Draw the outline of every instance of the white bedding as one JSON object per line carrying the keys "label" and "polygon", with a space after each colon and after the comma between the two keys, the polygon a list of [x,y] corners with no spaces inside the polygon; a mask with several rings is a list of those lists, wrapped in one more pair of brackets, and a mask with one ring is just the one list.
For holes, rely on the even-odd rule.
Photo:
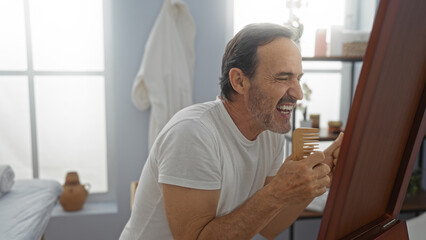
{"label": "white bedding", "polygon": [[63,190],[59,182],[51,180],[16,180],[11,190],[0,198],[0,239],[26,240],[35,239],[40,240],[48,223],[52,210]]}

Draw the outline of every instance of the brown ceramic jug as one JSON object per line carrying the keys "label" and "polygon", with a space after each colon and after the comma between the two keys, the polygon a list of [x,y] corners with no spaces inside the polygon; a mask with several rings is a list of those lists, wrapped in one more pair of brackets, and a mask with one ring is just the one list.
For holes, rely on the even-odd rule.
{"label": "brown ceramic jug", "polygon": [[79,177],[77,172],[68,172],[66,176],[65,183],[63,186],[63,192],[59,199],[59,201],[65,211],[76,211],[81,209],[88,195],[88,191],[91,185],[87,184],[80,184]]}

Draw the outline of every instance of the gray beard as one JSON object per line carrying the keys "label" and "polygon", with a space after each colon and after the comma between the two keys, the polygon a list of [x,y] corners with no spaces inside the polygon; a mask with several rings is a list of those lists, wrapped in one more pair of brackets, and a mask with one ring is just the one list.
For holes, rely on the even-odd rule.
{"label": "gray beard", "polygon": [[[270,112],[267,110],[271,108],[268,106],[271,100],[266,96],[259,91],[253,89],[257,89],[254,85],[250,90],[249,93],[248,105],[248,109],[255,119],[259,121],[264,129],[271,130],[269,131],[280,133],[288,133],[291,129],[291,123],[289,119],[287,119],[284,121],[282,126],[273,126],[273,116],[274,112]],[[277,104],[285,102],[295,103],[297,100],[287,95],[285,95]],[[284,126],[288,124],[288,127]]]}

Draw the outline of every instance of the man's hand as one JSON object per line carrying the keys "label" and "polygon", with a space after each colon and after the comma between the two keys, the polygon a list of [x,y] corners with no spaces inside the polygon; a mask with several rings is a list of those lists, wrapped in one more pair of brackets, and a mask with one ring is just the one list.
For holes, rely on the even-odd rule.
{"label": "man's hand", "polygon": [[[325,158],[324,163],[328,165],[329,166],[331,170],[329,174],[330,179],[332,180],[333,178],[334,173],[336,164],[337,164],[338,156],[340,151],[340,147],[344,136],[343,132],[341,132],[338,137],[324,152]],[[331,185],[331,180],[330,183]],[[326,186],[329,187],[331,186]]]}
{"label": "man's hand", "polygon": [[330,184],[330,179],[328,175],[330,173],[330,169],[328,165],[324,163],[325,155],[321,152],[315,152],[307,158],[297,161],[292,160],[291,157],[287,158],[269,185],[274,188],[275,195],[280,201],[290,205],[295,205],[304,202],[310,202],[315,197],[322,195],[326,191],[326,187]]}

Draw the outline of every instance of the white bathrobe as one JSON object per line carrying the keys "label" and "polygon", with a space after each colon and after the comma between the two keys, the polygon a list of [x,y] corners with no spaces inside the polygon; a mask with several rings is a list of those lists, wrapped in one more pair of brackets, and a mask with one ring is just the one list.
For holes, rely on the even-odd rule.
{"label": "white bathrobe", "polygon": [[164,0],[163,5],[148,39],[140,68],[133,85],[132,92],[132,100],[135,106],[140,110],[144,110],[151,106],[151,111],[149,133],[149,147],[150,149],[156,137],[163,127],[174,114],[181,109],[194,103],[192,98],[195,58],[194,42],[195,34],[195,24],[187,6],[182,0]]}

